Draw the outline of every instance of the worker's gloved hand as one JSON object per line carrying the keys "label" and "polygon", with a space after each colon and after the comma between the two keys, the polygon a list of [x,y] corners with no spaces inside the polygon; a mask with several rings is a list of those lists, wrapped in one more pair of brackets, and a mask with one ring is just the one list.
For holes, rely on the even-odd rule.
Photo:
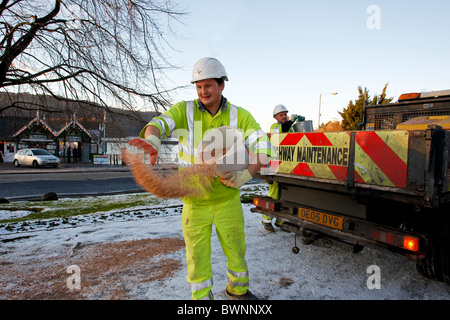
{"label": "worker's gloved hand", "polygon": [[296,121],[300,122],[305,121],[305,117],[300,115],[296,116],[293,120],[294,122]]}
{"label": "worker's gloved hand", "polygon": [[235,188],[239,188],[247,182],[251,180],[253,178],[247,169],[245,169],[241,171],[236,171],[225,174],[221,179],[221,181],[224,185]]}
{"label": "worker's gloved hand", "polygon": [[154,166],[157,160],[159,149],[161,142],[159,138],[153,135],[150,135],[149,137],[145,139],[139,138],[134,139],[129,142],[129,144],[138,148],[142,149],[147,153],[149,154],[151,159],[150,160],[151,165]]}

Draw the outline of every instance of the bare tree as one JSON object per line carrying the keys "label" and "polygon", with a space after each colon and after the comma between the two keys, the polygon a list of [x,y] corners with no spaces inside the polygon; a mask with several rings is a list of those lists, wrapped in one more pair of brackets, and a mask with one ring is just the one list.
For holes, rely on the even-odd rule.
{"label": "bare tree", "polygon": [[[157,111],[168,106],[167,93],[178,88],[168,88],[164,72],[171,68],[175,68],[167,59],[166,50],[173,50],[166,38],[174,33],[171,23],[180,23],[184,14],[171,0],[0,0],[0,92],[21,92],[25,91],[48,95],[61,99],[81,101],[106,108],[111,105],[134,110],[137,105],[145,105]],[[15,107],[20,107],[16,101]]]}

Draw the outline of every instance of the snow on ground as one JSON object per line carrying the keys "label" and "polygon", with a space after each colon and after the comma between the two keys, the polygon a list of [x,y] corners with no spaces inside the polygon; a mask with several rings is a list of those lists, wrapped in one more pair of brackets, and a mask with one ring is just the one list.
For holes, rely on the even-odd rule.
{"label": "snow on ground", "polygon": [[[142,214],[138,217],[127,217],[112,214],[103,220],[85,216],[82,223],[56,226],[50,229],[36,229],[31,232],[8,232],[0,229],[0,299],[76,299],[189,300],[190,294],[185,280],[186,268],[184,248],[178,247],[151,253],[140,253],[153,256],[148,260],[132,260],[133,255],[139,254],[139,246],[146,246],[147,250],[160,248],[170,239],[183,239],[181,227],[181,209],[173,206],[179,202],[171,200],[163,215]],[[265,232],[261,223],[261,215],[250,211],[251,204],[243,204],[247,245],[247,259],[250,275],[250,288],[256,296],[271,300],[450,300],[450,286],[422,278],[416,271],[413,261],[378,248],[366,248],[357,254],[337,248],[330,249],[298,244],[300,251],[296,255],[290,250],[294,245],[294,235],[277,230],[274,234]],[[226,261],[215,233],[213,233],[211,262],[214,282],[213,293],[216,300],[226,299],[223,293],[226,283]],[[107,264],[115,265],[113,257],[108,260],[100,260],[102,254],[106,255],[108,246],[121,245],[120,250],[125,250],[122,244],[133,243],[134,247],[123,256],[130,258],[129,264],[136,263],[130,268],[121,264],[116,269],[108,268]],[[81,289],[67,289],[67,279],[72,275],[65,270],[71,265],[80,265]],[[367,284],[372,272],[368,272],[368,267],[377,265],[381,273],[380,289],[369,289]],[[29,285],[36,291],[41,291],[40,295],[23,296]],[[86,260],[101,261],[96,268],[86,267]],[[95,272],[97,278],[101,276],[101,284],[90,277],[89,272]],[[52,272],[60,273],[58,277],[51,277]],[[43,290],[54,295],[42,295]],[[153,242],[160,239],[166,242]],[[167,268],[167,273],[160,273]],[[38,282],[31,279],[40,278]],[[121,268],[127,271],[121,273]],[[58,286],[58,290],[51,289]]]}

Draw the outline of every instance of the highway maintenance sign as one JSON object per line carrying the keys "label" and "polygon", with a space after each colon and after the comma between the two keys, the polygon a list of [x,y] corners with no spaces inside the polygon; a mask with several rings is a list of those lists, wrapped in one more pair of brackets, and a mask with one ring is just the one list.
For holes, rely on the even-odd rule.
{"label": "highway maintenance sign", "polygon": [[317,178],[348,181],[349,169],[353,171],[353,182],[395,187],[406,188],[407,182],[408,131],[361,131],[359,132],[328,132],[306,133],[284,133],[271,135],[271,142],[277,154],[277,158],[270,163],[270,170],[276,173],[282,173]]}

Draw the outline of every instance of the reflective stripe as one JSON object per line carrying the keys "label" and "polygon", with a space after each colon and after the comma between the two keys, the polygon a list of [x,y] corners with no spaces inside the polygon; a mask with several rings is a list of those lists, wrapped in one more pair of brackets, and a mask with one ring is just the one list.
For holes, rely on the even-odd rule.
{"label": "reflective stripe", "polygon": [[257,143],[254,147],[255,150],[264,149],[271,149],[272,147],[272,146],[269,141],[261,141]]}
{"label": "reflective stripe", "polygon": [[192,291],[197,291],[208,288],[213,286],[213,282],[212,278],[200,283],[196,283],[188,282],[189,289]]}
{"label": "reflective stripe", "polygon": [[189,152],[187,152],[188,154],[193,155],[194,155],[193,150],[193,137],[194,131],[193,133],[194,121],[194,114],[195,108],[194,101],[187,101],[186,104],[186,112],[188,131],[188,140],[186,145],[187,145]]}
{"label": "reflective stripe", "polygon": [[253,133],[249,135],[245,142],[245,147],[246,145],[247,149],[250,149],[253,144],[260,138],[266,135],[266,133],[261,129],[254,131]]}
{"label": "reflective stripe", "polygon": [[228,283],[232,288],[237,287],[247,287],[249,286],[249,282],[242,282],[234,281],[230,276],[230,275],[236,278],[237,279],[247,278],[248,280],[249,275],[248,271],[238,272],[236,272],[228,268],[227,267],[228,275]]}
{"label": "reflective stripe", "polygon": [[151,120],[150,123],[154,123],[158,125],[161,129],[161,136],[159,137],[165,137],[165,124],[163,120],[154,118],[154,119]]}
{"label": "reflective stripe", "polygon": [[240,286],[241,287],[247,287],[249,286],[249,282],[233,282],[229,277],[228,279],[228,283],[232,288]]}
{"label": "reflective stripe", "polygon": [[248,277],[249,275],[248,271],[238,272],[236,272],[228,268],[227,268],[229,273],[235,277],[237,278]]}
{"label": "reflective stripe", "polygon": [[234,105],[230,104],[230,126],[231,126],[236,129],[238,129],[238,108]]}
{"label": "reflective stripe", "polygon": [[275,127],[271,128],[271,133],[280,133],[280,131],[281,125],[279,124],[275,124],[274,123]]}
{"label": "reflective stripe", "polygon": [[178,145],[179,151],[180,149],[178,160],[178,167],[187,167],[191,166],[193,162],[191,158],[195,155],[195,151],[193,147],[193,137],[194,131],[193,133],[194,121],[194,114],[195,108],[194,101],[186,101],[186,117],[188,133],[186,144],[179,143]]}
{"label": "reflective stripe", "polygon": [[166,115],[163,114],[159,116],[166,122],[169,129],[169,131],[168,136],[174,130],[175,126],[176,125],[174,120],[170,117]]}
{"label": "reflective stripe", "polygon": [[[161,129],[161,133],[160,137],[165,137],[169,135],[174,130],[175,126],[175,122],[171,117],[161,114],[163,115],[158,116],[158,118],[151,119],[150,123],[154,123],[158,125]],[[168,126],[169,132],[166,132],[166,125]],[[159,118],[163,118],[161,119],[157,119]]]}

